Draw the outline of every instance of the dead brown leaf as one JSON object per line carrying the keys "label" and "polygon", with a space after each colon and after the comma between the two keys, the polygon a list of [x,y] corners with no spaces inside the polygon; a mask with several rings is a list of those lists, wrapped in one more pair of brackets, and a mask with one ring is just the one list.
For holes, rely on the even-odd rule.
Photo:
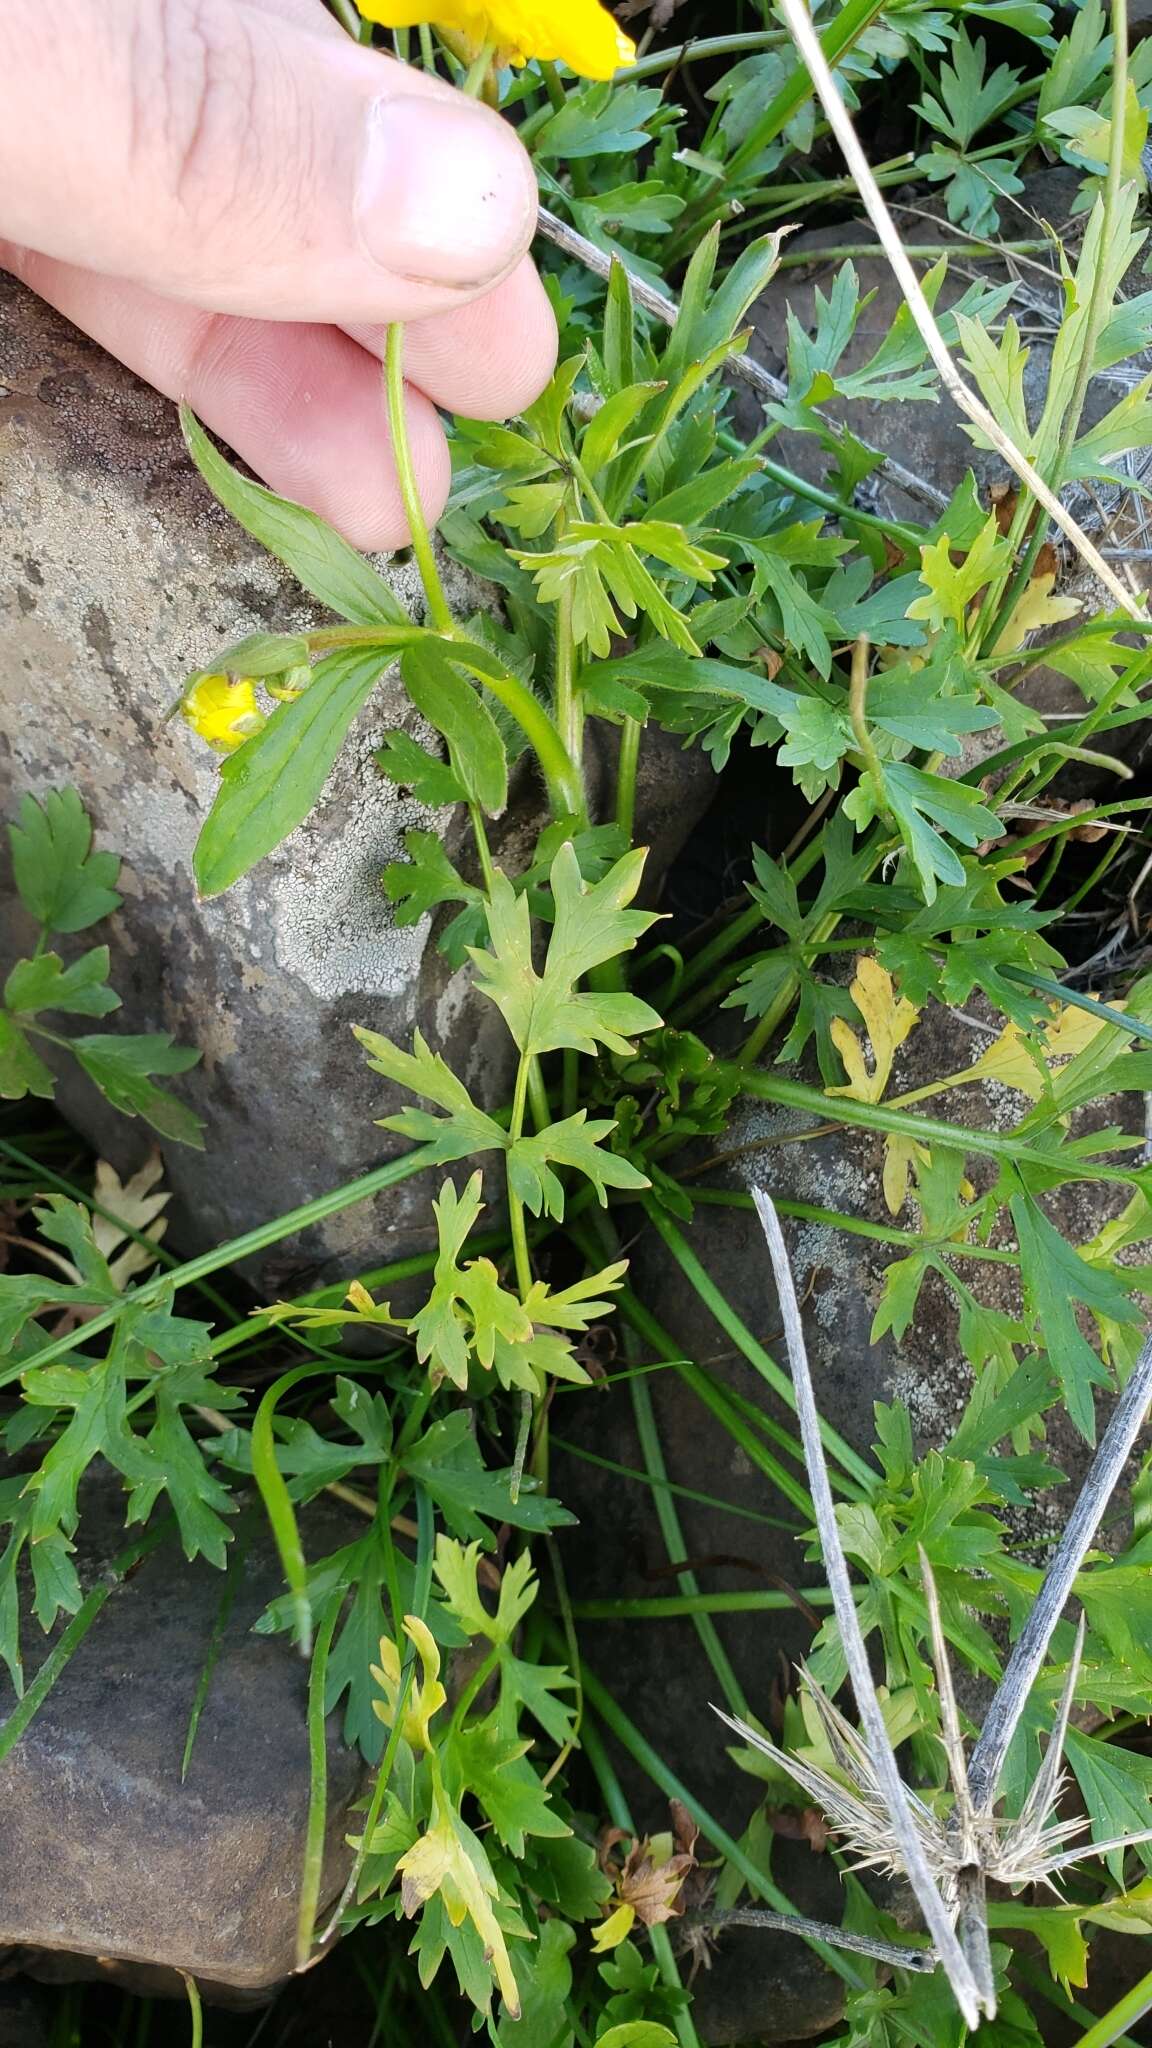
{"label": "dead brown leaf", "polygon": [[[616,1904],[630,1906],[638,1919],[649,1928],[679,1916],[684,1910],[680,1894],[686,1879],[696,1868],[695,1846],[698,1830],[686,1808],[677,1800],[670,1802],[671,1831],[659,1835],[634,1838],[618,1827],[602,1830],[597,1852],[601,1869],[613,1880]],[[614,1854],[625,1841],[632,1843],[622,1860]]]}
{"label": "dead brown leaf", "polygon": [[824,1816],[815,1806],[808,1806],[802,1809],[766,1807],[763,1811],[765,1820],[773,1832],[785,1839],[808,1842],[813,1852],[819,1854],[826,1852],[830,1832]]}

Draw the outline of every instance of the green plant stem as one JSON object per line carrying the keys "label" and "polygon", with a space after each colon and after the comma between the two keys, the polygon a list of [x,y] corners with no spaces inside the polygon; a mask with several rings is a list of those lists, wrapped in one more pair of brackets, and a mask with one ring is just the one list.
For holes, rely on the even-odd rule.
{"label": "green plant stem", "polygon": [[491,898],[495,882],[495,872],[483,813],[475,802],[469,804],[469,815],[486,894]]}
{"label": "green plant stem", "polygon": [[292,1598],[297,1646],[306,1657],[312,1653],[312,1616],[307,1567],[294,1506],[277,1458],[273,1422],[280,1398],[304,1380],[332,1370],[329,1361],[297,1366],[276,1379],[261,1399],[251,1428],[252,1470],[277,1547],[284,1576]]}
{"label": "green plant stem", "polygon": [[[653,1499],[669,1563],[675,1563],[688,1554],[675,1503],[667,1488],[667,1471],[655,1415],[650,1384],[645,1377],[632,1380],[630,1391],[640,1448],[653,1488]],[[748,1718],[750,1707],[706,1606],[691,1609],[699,1640],[732,1715]],[[682,1597],[699,1600],[701,1596],[694,1571],[686,1569],[677,1574]]]}
{"label": "green plant stem", "polygon": [[[991,253],[1008,254],[1030,254],[1047,250],[1048,244],[1043,241],[1021,241],[1010,243],[972,242],[958,241],[932,244],[903,243],[905,254],[912,259],[931,261],[944,257],[986,260]],[[875,259],[880,249],[876,241],[819,248],[818,259],[820,263]],[[782,254],[777,265],[781,269],[811,267],[815,254],[811,249]]]}
{"label": "green plant stem", "polygon": [[[693,1363],[678,1357],[675,1342],[628,1287],[621,1288],[617,1297],[621,1311],[648,1345],[661,1354],[662,1362],[656,1369],[672,1368],[748,1454],[750,1460],[810,1524],[814,1518],[812,1500],[803,1481],[766,1450],[762,1440],[734,1410],[731,1390],[721,1386]],[[801,1456],[799,1444],[769,1417],[757,1410],[757,1421],[766,1436],[795,1457]]]}
{"label": "green plant stem", "polygon": [[[517,1283],[522,1299],[526,1299],[532,1288],[532,1275],[523,1202],[513,1187],[509,1176],[507,1187],[509,1218]],[[522,1055],[518,1066],[509,1135],[513,1145],[522,1137],[527,1100],[530,1060]]]}
{"label": "green plant stem", "polygon": [[778,431],[771,425],[750,443],[723,429],[717,435],[718,442],[728,453],[739,456],[754,452],[763,473],[790,493],[808,500],[840,519],[894,540],[910,552],[922,544],[925,530],[856,508],[851,503],[764,455],[760,447],[764,437]]}
{"label": "green plant stem", "polygon": [[[654,1493],[665,1493],[709,1508],[717,1512],[797,1535],[802,1533],[796,1524],[671,1481],[666,1478],[656,1479],[648,1472],[599,1455],[552,1433],[551,1446],[581,1461],[647,1487]],[[636,1380],[651,1377],[652,1371],[662,1369],[656,1367],[627,1375],[629,1384]]]}
{"label": "green plant stem", "polygon": [[630,846],[634,836],[637,779],[642,730],[640,721],[631,717],[625,717],[620,734],[617,774],[617,823]]}
{"label": "green plant stem", "polygon": [[[819,180],[796,179],[776,185],[756,185],[746,212],[736,213],[721,223],[721,238],[730,235],[745,240],[779,220],[782,215],[842,196],[857,197],[854,181],[849,174],[838,178]],[[908,184],[914,165],[914,152],[906,152],[873,169],[874,181],[882,188]],[[764,211],[756,210],[763,203]]]}
{"label": "green plant stem", "polygon": [[879,754],[868,727],[866,714],[870,645],[866,636],[861,635],[854,642],[851,663],[849,697],[849,715],[853,734],[867,771],[872,775],[878,794],[883,790],[883,769]]}
{"label": "green plant stem", "polygon": [[453,617],[445,595],[419,493],[408,430],[403,369],[404,331],[402,322],[392,322],[387,331],[385,358],[385,379],[389,427],[402,502],[411,537],[412,547],[424,589],[430,622],[438,633],[451,635],[454,629]]}
{"label": "green plant stem", "polygon": [[462,83],[461,89],[466,96],[474,98],[482,98],[496,50],[496,45],[493,39],[485,42],[476,55]]}
{"label": "green plant stem", "polygon": [[[1103,195],[1103,212],[1098,257],[1072,391],[1064,418],[1050,479],[1053,490],[1061,489],[1079,428],[1095,364],[1096,348],[1110,309],[1107,282],[1108,254],[1115,234],[1123,176],[1128,65],[1127,0],[1111,0],[1113,55],[1109,160]],[[993,647],[1029,584],[1048,531],[1048,521],[1037,515],[1027,550],[998,602],[995,587],[984,599],[977,623],[977,648]],[[1032,514],[1032,496],[1023,490],[1013,522],[1011,564]]]}
{"label": "green plant stem", "polygon": [[[1099,1181],[1122,1186],[1136,1185],[1133,1172],[1077,1158],[1074,1163],[1063,1167],[1059,1153],[1040,1152],[1008,1133],[971,1129],[926,1117],[911,1116],[882,1104],[867,1104],[824,1096],[817,1088],[762,1071],[727,1068],[733,1075],[740,1073],[742,1091],[756,1099],[807,1112],[831,1122],[855,1124],[864,1129],[912,1137],[926,1145],[937,1144],[965,1154],[972,1152],[1041,1168],[1046,1173],[1071,1181]],[[726,1070],[725,1063],[718,1063],[721,1074]]]}
{"label": "green plant stem", "polygon": [[461,1730],[467,1713],[493,1674],[498,1669],[501,1658],[501,1645],[495,1644],[490,1650],[460,1693],[452,1714],[450,1726],[453,1735]]}
{"label": "green plant stem", "polygon": [[190,2017],[190,2048],[202,2048],[203,2038],[203,2019],[202,2004],[196,1979],[191,1974],[182,1971]]}
{"label": "green plant stem", "polygon": [[298,1910],[296,1941],[296,1967],[301,1970],[311,1955],[322,1880],[327,1820],[327,1777],[326,1690],[329,1653],[345,1595],[345,1587],[338,1586],[327,1603],[319,1625],[309,1673],[307,1719],[310,1775],[308,1814]]}
{"label": "green plant stem", "polygon": [[433,1147],[426,1145],[239,1236],[153,1279],[86,1323],[45,1345],[40,1351],[0,1372],[0,1386],[8,1384],[28,1371],[58,1359],[114,1325],[129,1306],[155,1305],[170,1293],[192,1285],[211,1274],[255,1256],[286,1238],[409,1179],[438,1161]]}
{"label": "green plant stem", "polygon": [[640,57],[617,73],[617,79],[622,85],[680,69],[685,64],[726,58],[777,46],[786,41],[786,36],[782,30],[761,30],[700,38],[677,45],[663,47]]}
{"label": "green plant stem", "polygon": [[353,40],[359,43],[361,37],[362,23],[357,9],[352,0],[331,0],[332,11],[342,26]]}
{"label": "green plant stem", "polygon": [[[874,1223],[866,1219],[845,1216],[841,1212],[773,1196],[774,1205],[781,1215],[826,1225],[848,1234],[906,1248],[1017,1266],[1018,1254],[1009,1251],[979,1244],[963,1244],[953,1239],[936,1240],[914,1231]],[[753,1196],[741,1190],[692,1188],[692,1201],[697,1204],[755,1210]]]}
{"label": "green plant stem", "polygon": [[[764,150],[775,140],[813,94],[813,85],[805,67],[798,62],[724,168],[723,184],[731,191],[754,165]],[[882,10],[883,0],[850,0],[840,8],[821,38],[823,52],[832,68],[843,58]],[[709,203],[712,193],[705,195],[705,203],[689,207],[678,225],[677,253],[696,240],[708,225],[728,212],[731,202],[726,198],[718,207]]]}
{"label": "green plant stem", "polygon": [[[585,820],[586,808],[579,765],[583,751],[583,706],[576,684],[576,653],[573,623],[574,611],[574,594],[571,584],[566,584],[557,604],[555,631],[555,718],[561,744],[577,778],[578,800],[574,811],[581,824]],[[558,535],[563,532],[562,522],[558,522]]]}
{"label": "green plant stem", "polygon": [[[773,1360],[747,1328],[666,1213],[653,1201],[644,1204],[648,1218],[712,1316],[758,1373],[794,1413],[796,1404],[791,1378]],[[869,1492],[876,1483],[876,1471],[830,1424],[821,1421],[821,1435],[827,1454]]]}
{"label": "green plant stem", "polygon": [[1073,2048],[1114,2048],[1123,2033],[1152,2010],[1152,1971],[1150,1971],[1086,2031],[1075,2044]]}
{"label": "green plant stem", "polygon": [[[574,1604],[573,1613],[578,1620],[658,1620],[688,1617],[698,1618],[721,1614],[795,1611],[796,1602],[788,1593],[776,1591],[754,1591],[743,1593],[687,1593],[675,1596],[583,1602]],[[827,1589],[807,1589],[802,1597],[811,1605],[820,1606],[831,1604]],[[747,1719],[747,1707],[736,1710]]]}

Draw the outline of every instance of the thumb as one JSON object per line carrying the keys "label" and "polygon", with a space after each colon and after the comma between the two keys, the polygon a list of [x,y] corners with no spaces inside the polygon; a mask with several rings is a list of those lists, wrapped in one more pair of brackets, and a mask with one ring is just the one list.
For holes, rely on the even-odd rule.
{"label": "thumb", "polygon": [[131,280],[213,311],[339,323],[425,316],[488,289],[519,262],[535,230],[536,186],[530,162],[509,124],[451,88],[337,34],[317,1],[314,19],[294,0],[291,16],[278,16],[265,0],[72,0],[66,15],[35,0],[3,0],[0,23],[0,236],[19,246]]}

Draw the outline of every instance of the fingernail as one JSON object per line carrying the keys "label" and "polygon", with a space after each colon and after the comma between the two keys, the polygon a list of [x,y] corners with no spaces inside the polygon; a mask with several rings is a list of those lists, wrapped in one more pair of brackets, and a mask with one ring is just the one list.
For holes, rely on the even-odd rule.
{"label": "fingernail", "polygon": [[375,101],[370,110],[366,150],[356,200],[357,224],[362,243],[375,262],[395,274],[417,282],[474,287],[490,283],[505,272],[527,248],[534,225],[536,193],[529,161],[510,127],[491,112],[465,99],[443,100],[403,96]]}

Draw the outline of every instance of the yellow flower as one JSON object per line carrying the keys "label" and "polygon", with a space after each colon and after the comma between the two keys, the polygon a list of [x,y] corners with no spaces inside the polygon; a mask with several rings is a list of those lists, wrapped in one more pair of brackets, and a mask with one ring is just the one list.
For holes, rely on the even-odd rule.
{"label": "yellow flower", "polygon": [[[405,1633],[418,1650],[423,1671],[423,1679],[410,1687],[402,1722],[402,1735],[414,1750],[431,1750],[434,1745],[429,1725],[432,1716],[446,1703],[447,1696],[440,1679],[440,1658],[437,1646],[426,1624],[419,1617],[407,1616],[404,1622]],[[373,1701],[374,1712],[389,1727],[395,1719],[401,1691],[401,1660],[397,1646],[390,1638],[382,1637],[380,1643],[380,1665],[370,1667],[371,1673],[385,1695],[384,1701]]]}
{"label": "yellow flower", "polygon": [[224,673],[202,675],[184,698],[180,707],[182,715],[191,728],[218,752],[227,753],[234,751],[263,723],[263,715],[259,709],[253,680],[245,676],[234,681]]}
{"label": "yellow flower", "polygon": [[597,79],[610,79],[617,69],[635,61],[635,44],[623,33],[600,0],[358,0],[360,13],[367,19],[389,27],[408,27],[431,21],[439,29],[461,33],[476,54],[487,44],[496,44],[502,62],[525,64],[531,57],[562,62],[579,75]]}

